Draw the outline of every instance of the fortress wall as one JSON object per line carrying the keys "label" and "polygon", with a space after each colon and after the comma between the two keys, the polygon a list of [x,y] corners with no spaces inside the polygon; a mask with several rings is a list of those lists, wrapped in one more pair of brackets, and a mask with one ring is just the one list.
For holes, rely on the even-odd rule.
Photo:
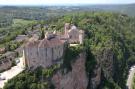
{"label": "fortress wall", "polygon": [[38,52],[39,56],[38,54],[39,58],[39,65],[42,65],[44,63],[45,57],[45,53],[44,48],[38,48]]}
{"label": "fortress wall", "polygon": [[40,66],[38,65],[39,63],[39,54],[38,56],[39,52],[38,54],[38,49],[39,48],[36,47],[32,48],[31,53],[32,53],[31,58],[32,56],[32,65],[38,67],[36,66]]}
{"label": "fortress wall", "polygon": [[[50,39],[50,44],[52,44],[52,45],[47,44],[45,43],[46,41],[41,45],[40,41],[41,42],[40,40],[39,43],[39,44],[34,43],[34,44],[26,46],[25,48],[24,46],[24,54],[26,62],[26,65],[28,65],[28,68],[32,69],[31,68],[35,69],[36,67],[40,66],[45,67],[43,68],[49,67],[54,64],[55,64],[55,60],[56,61],[62,57],[63,56],[64,48],[64,43],[60,42],[62,43],[56,43],[59,41],[56,39],[57,40],[53,39],[51,41]],[[54,42],[56,44],[53,44]],[[48,41],[49,43],[49,40]]]}
{"label": "fortress wall", "polygon": [[29,68],[34,67],[35,68],[39,66],[41,66],[45,68],[50,66],[53,65],[53,60],[56,60],[62,57],[63,55],[64,45],[63,44],[55,47],[49,48],[39,48],[35,47],[31,48],[27,47],[29,48],[24,48],[26,62]]}
{"label": "fortress wall", "polygon": [[79,35],[79,41],[81,45],[83,43],[84,35],[82,34]]}
{"label": "fortress wall", "polygon": [[53,60],[56,60],[57,58],[57,47],[53,47]]}
{"label": "fortress wall", "polygon": [[52,57],[53,59],[52,54],[52,48],[47,48],[47,55],[46,64],[47,66],[51,66],[52,64]]}
{"label": "fortress wall", "polygon": [[70,43],[79,42],[79,30],[70,30],[72,31],[68,32],[69,37],[70,39],[69,38]]}
{"label": "fortress wall", "polygon": [[24,49],[24,54],[23,55],[25,60],[26,66],[29,66],[28,53],[28,47],[27,50],[25,46],[24,48],[23,51]]}
{"label": "fortress wall", "polygon": [[58,46],[57,49],[57,58],[61,58],[60,55],[60,50],[61,52],[60,47],[62,46]]}
{"label": "fortress wall", "polygon": [[31,48],[25,48],[25,57],[27,61],[27,64],[29,68],[32,67],[37,67],[38,65],[37,64],[39,63],[38,58],[38,49],[35,47]]}
{"label": "fortress wall", "polygon": [[60,46],[57,46],[57,59],[59,59],[60,58],[59,54],[60,48]]}
{"label": "fortress wall", "polygon": [[61,45],[60,48],[60,55],[58,56],[62,57],[63,55],[64,49],[64,45]]}

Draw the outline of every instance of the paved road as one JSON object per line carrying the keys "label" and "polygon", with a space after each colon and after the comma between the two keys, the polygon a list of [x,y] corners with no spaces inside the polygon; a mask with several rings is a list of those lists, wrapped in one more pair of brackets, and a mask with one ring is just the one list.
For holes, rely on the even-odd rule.
{"label": "paved road", "polygon": [[132,89],[132,83],[135,72],[135,67],[134,66],[130,68],[128,78],[127,83],[126,86],[127,84],[127,89]]}
{"label": "paved road", "polygon": [[15,66],[8,70],[3,72],[2,74],[1,72],[1,77],[5,77],[7,79],[5,80],[0,80],[0,88],[3,88],[4,87],[4,83],[8,81],[10,79],[14,77],[20,73],[24,70],[24,67],[21,65],[23,65],[23,61],[22,60],[24,59],[20,58],[20,63],[17,64],[17,66]]}

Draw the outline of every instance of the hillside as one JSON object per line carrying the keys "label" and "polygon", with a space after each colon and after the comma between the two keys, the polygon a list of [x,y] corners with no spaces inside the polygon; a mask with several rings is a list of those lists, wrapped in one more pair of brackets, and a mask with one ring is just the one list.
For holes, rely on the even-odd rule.
{"label": "hillside", "polygon": [[126,4],[120,5],[122,4],[114,5],[93,5],[87,4],[89,5],[79,5],[63,6],[42,6],[32,7],[32,6],[27,7],[19,6],[21,7],[13,6],[1,6],[0,9],[0,22],[6,22],[8,18],[8,23],[10,23],[10,22],[13,18],[28,19],[43,20],[45,19],[46,20],[56,17],[61,16],[67,13],[78,12],[96,11],[103,11],[114,12],[126,14],[130,16],[135,16],[135,4]]}
{"label": "hillside", "polygon": [[[81,87],[85,85],[86,88],[86,83],[84,85],[82,82],[80,86],[80,82],[78,78],[81,73],[85,74],[84,69],[88,77],[84,76],[81,76],[82,80],[84,79],[84,82],[88,81],[87,89],[125,89],[126,87],[126,82],[128,71],[129,66],[133,65],[135,62],[135,41],[134,43],[135,37],[135,22],[134,24],[135,18],[126,16],[121,14],[112,13],[104,12],[80,12],[78,13],[67,14],[57,19],[55,19],[48,23],[49,26],[56,26],[55,30],[59,30],[62,31],[63,27],[63,25],[67,22],[72,23],[79,27],[79,28],[84,30],[85,32],[86,38],[85,36],[84,44],[76,48],[77,47],[70,48],[66,51],[66,55],[63,58],[63,64],[59,67],[52,67],[48,69],[38,69],[33,72],[29,71],[25,71],[21,74],[11,80],[10,79],[6,85],[5,85],[4,89],[11,89],[11,87],[14,89],[26,89],[26,87],[29,89],[41,89],[41,87],[43,87],[49,89],[53,89],[61,87],[60,89],[69,89],[68,86],[63,87],[68,81],[68,84],[72,86],[73,89],[76,86],[81,88],[79,89],[83,89]],[[82,64],[80,64],[81,62],[78,64],[75,63],[78,62],[79,54],[80,52],[84,52],[83,57],[85,61],[85,64],[83,60]],[[74,83],[70,83],[67,79],[66,81],[65,78],[70,80],[75,79],[75,81],[71,81]],[[56,81],[52,81],[52,76],[55,76]],[[40,75],[44,74],[44,77]],[[77,67],[79,66],[78,65],[83,65],[81,66]],[[76,73],[78,74],[76,77]],[[79,50],[82,49],[83,47],[83,50]]]}
{"label": "hillside", "polygon": [[111,12],[110,11],[121,13],[126,14],[130,16],[135,16],[135,4],[129,4],[125,5],[96,5],[92,7],[98,8],[103,10]]}

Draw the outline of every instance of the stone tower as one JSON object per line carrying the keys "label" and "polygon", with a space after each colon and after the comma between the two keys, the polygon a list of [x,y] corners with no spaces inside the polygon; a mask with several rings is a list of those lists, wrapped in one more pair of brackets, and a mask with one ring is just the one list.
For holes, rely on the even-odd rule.
{"label": "stone tower", "polygon": [[65,23],[64,32],[65,32],[65,36],[68,36],[68,31],[70,28],[70,23]]}
{"label": "stone tower", "polygon": [[21,66],[20,64],[21,68],[25,68],[26,67],[26,63],[24,50],[23,51],[23,55],[22,59],[19,60],[22,61]]}
{"label": "stone tower", "polygon": [[80,44],[83,44],[84,36],[84,32],[85,31],[81,30],[79,32],[79,40]]}

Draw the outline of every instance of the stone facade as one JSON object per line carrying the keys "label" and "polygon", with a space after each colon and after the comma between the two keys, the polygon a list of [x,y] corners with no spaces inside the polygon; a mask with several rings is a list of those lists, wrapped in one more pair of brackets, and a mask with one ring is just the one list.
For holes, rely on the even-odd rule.
{"label": "stone facade", "polygon": [[70,25],[70,23],[66,23],[65,26],[65,31],[64,29],[65,33],[65,36],[69,39],[69,43],[77,43],[82,44],[83,43],[84,35],[84,31],[83,30],[79,30],[75,25]]}
{"label": "stone facade", "polygon": [[28,39],[28,36],[26,35],[18,35],[15,39],[15,41],[20,42],[22,42]]}
{"label": "stone facade", "polygon": [[58,62],[57,61],[61,58],[62,58],[64,51],[65,41],[61,40],[56,36],[53,36],[53,33],[50,37],[50,35],[46,36],[48,35],[45,36],[47,37],[42,40],[32,40],[27,43],[24,48],[24,55],[26,63],[26,64],[30,69],[33,68],[35,69],[36,67],[41,66],[45,68],[49,67],[54,64]]}
{"label": "stone facade", "polygon": [[10,68],[12,66],[12,62],[16,57],[17,56],[15,52],[8,52],[4,54],[0,57],[0,71],[6,70]]}
{"label": "stone facade", "polygon": [[24,46],[24,56],[25,62],[28,68],[32,69],[33,67],[34,69],[37,68],[39,66],[41,66],[45,68],[49,67],[54,64],[61,61],[58,60],[61,59],[64,53],[64,49],[66,44],[69,43],[78,43],[82,44],[83,42],[84,35],[84,31],[80,30],[78,30],[76,26],[72,25],[71,25],[68,23],[66,23],[65,26],[64,34],[60,34],[58,35],[56,31],[52,32],[46,32],[45,37],[43,40],[39,40],[34,38],[31,38],[28,43]]}

